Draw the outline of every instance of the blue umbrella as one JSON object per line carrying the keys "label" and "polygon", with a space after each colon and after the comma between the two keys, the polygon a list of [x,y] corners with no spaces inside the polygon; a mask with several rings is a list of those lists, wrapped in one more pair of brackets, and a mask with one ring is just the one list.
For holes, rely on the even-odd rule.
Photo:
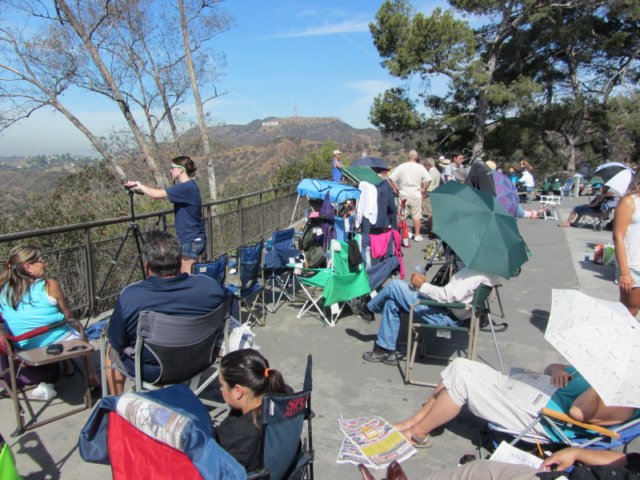
{"label": "blue umbrella", "polygon": [[385,162],[382,158],[372,157],[362,157],[356,160],[349,165],[352,166],[367,166],[371,168],[376,171],[383,171],[391,169]]}

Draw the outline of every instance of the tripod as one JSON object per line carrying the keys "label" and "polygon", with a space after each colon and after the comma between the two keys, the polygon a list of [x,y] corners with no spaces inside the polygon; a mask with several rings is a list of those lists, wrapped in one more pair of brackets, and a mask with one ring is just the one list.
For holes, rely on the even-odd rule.
{"label": "tripod", "polygon": [[[96,295],[94,297],[94,301],[87,318],[87,325],[97,307],[97,300],[101,299],[110,278],[115,268],[118,264],[120,256],[125,246],[130,235],[133,235],[134,240],[137,252],[137,258],[143,278],[146,279],[146,275],[142,258],[141,247],[144,242],[143,237],[136,219],[134,204],[134,190],[128,189],[130,208],[130,221],[127,230],[120,243],[112,260],[109,268]],[[133,267],[128,276],[129,280],[133,273]]]}

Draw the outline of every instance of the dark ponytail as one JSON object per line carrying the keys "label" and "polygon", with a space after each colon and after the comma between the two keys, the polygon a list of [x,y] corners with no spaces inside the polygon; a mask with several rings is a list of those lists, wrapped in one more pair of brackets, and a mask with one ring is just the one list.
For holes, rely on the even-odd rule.
{"label": "dark ponytail", "polygon": [[188,156],[179,156],[172,159],[171,163],[184,167],[185,171],[189,177],[194,177],[197,169],[192,159]]}
{"label": "dark ponytail", "polygon": [[282,393],[286,393],[286,386],[282,374],[277,370],[270,368],[268,362],[258,351],[251,349],[243,349],[228,353],[222,358],[220,367],[222,376],[231,389],[236,385],[240,385],[248,388],[252,391],[254,395],[259,396],[270,393],[278,394]]}

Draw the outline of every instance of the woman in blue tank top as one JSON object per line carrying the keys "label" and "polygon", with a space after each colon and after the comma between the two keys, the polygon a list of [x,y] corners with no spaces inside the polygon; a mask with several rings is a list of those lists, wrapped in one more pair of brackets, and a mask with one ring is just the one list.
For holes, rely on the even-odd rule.
{"label": "woman in blue tank top", "polygon": [[[55,279],[45,279],[47,263],[44,259],[41,250],[32,246],[17,246],[11,250],[0,277],[0,311],[5,322],[12,334],[17,336],[43,326],[49,325],[65,319],[72,319],[72,314],[59,284]],[[72,338],[79,338],[81,334],[67,324],[63,325],[33,338],[17,342],[16,346],[23,350],[43,347],[55,343],[59,343]],[[65,374],[73,374],[73,364],[69,362],[65,366]],[[94,373],[89,377],[93,385],[99,384],[97,377]],[[93,367],[89,371],[94,372]]]}

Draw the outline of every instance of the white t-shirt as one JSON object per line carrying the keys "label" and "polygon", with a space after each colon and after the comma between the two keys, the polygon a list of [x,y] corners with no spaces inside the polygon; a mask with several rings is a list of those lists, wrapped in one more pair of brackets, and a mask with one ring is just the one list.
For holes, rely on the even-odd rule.
{"label": "white t-shirt", "polygon": [[421,186],[423,183],[428,184],[431,180],[431,178],[425,167],[421,164],[413,161],[409,161],[402,164],[395,168],[389,176],[389,178],[398,184],[399,191],[399,195],[411,198],[422,198]]}
{"label": "white t-shirt", "polygon": [[530,188],[534,188],[535,184],[534,178],[530,172],[526,170],[524,170],[519,180],[518,179],[518,183],[523,183],[525,187]]}
{"label": "white t-shirt", "polygon": [[440,182],[440,173],[437,168],[433,167],[428,170],[428,172],[431,178],[431,182],[429,185],[427,190],[430,192],[432,191],[439,186]]}

